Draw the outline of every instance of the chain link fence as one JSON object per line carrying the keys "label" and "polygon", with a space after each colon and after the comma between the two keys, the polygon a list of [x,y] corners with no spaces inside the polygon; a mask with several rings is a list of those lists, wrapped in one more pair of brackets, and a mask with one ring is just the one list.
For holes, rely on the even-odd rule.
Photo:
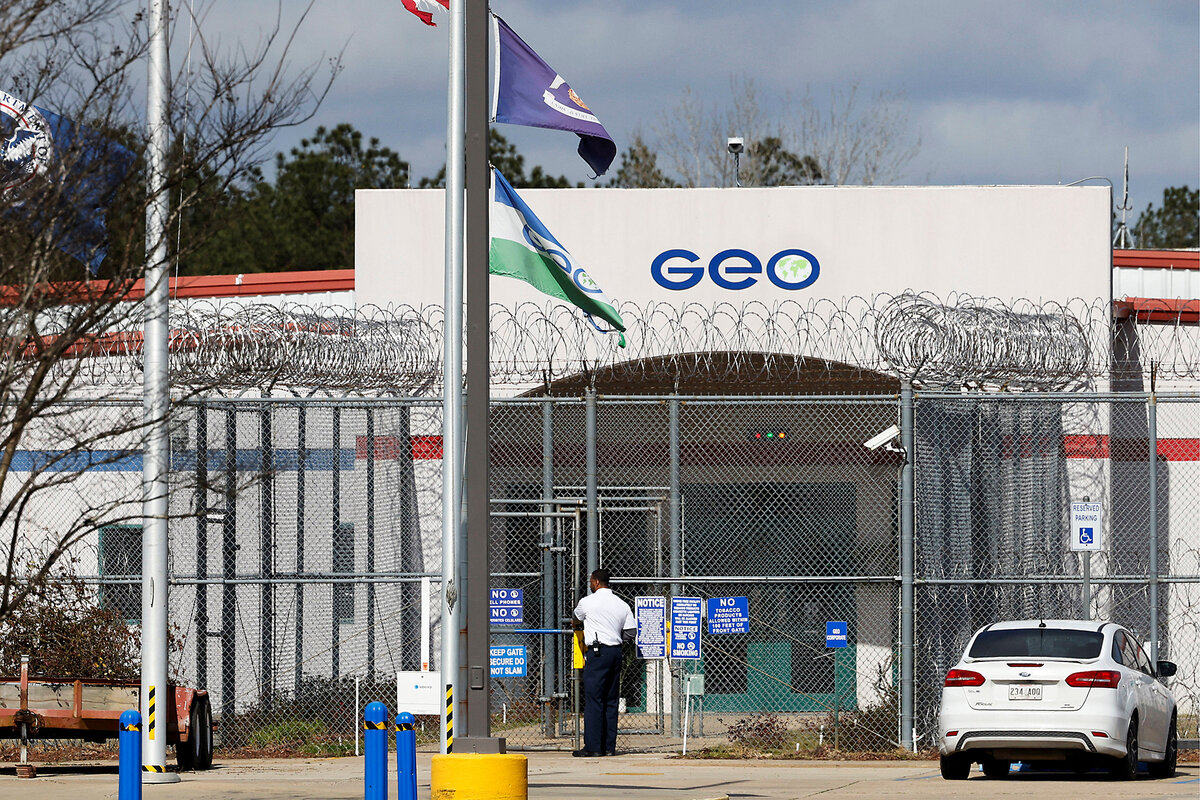
{"label": "chain link fence", "polygon": [[[1200,399],[1138,394],[915,393],[913,429],[871,450],[863,445],[902,420],[900,396],[535,398],[494,401],[491,432],[492,586],[521,590],[521,622],[492,628],[509,668],[492,677],[492,729],[514,749],[569,749],[578,746],[580,697],[566,625],[593,564],[612,571],[615,591],[632,604],[637,597],[746,598],[749,624],[723,633],[703,629],[691,658],[641,659],[627,651],[622,678],[621,750],[678,749],[682,746],[775,751],[890,750],[915,738],[919,748],[933,744],[941,680],[975,630],[995,619],[1092,616],[1126,624],[1148,640],[1156,622],[1159,653],[1181,667],[1168,683],[1180,706],[1180,737],[1195,739],[1200,685]],[[375,699],[396,707],[397,673],[440,668],[441,400],[338,400],[310,399],[192,401],[177,407],[172,433],[171,579],[172,674],[211,693],[221,746],[269,749],[283,741],[335,750],[353,746],[360,707]],[[85,539],[74,567],[104,605],[135,621],[140,613],[141,528],[115,524]],[[1069,505],[1086,499],[1104,504],[1103,549],[1089,558],[1069,549]],[[138,492],[141,466],[131,461],[79,479],[72,491]],[[904,442],[912,441],[913,571],[904,574]],[[905,643],[905,582],[913,587],[913,638]],[[828,623],[845,623],[846,647],[827,647]],[[911,709],[903,687],[905,644],[913,652]],[[423,744],[437,746],[439,719],[423,715]],[[1149,506],[1152,462],[1158,502]]]}

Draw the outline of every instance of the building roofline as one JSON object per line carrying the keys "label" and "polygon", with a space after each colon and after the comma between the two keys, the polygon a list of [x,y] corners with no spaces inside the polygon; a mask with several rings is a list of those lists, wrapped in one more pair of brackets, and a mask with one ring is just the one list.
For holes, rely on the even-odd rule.
{"label": "building roofline", "polygon": [[1141,250],[1113,249],[1113,267],[1118,268],[1177,269],[1188,270],[1200,270],[1200,250]]}
{"label": "building roofline", "polygon": [[[171,298],[226,298],[271,295],[314,294],[353,291],[355,284],[353,269],[320,270],[232,275],[188,276],[169,279],[169,293]],[[48,284],[49,292],[60,294],[65,304],[78,299],[88,292],[103,293],[108,287],[108,281],[92,281]],[[21,294],[15,286],[0,287],[0,306],[13,306]],[[122,300],[139,301],[145,297],[144,280],[137,280]]]}
{"label": "building roofline", "polygon": [[1113,315],[1115,319],[1124,319],[1134,317],[1141,322],[1175,323],[1196,325],[1200,323],[1200,299],[1174,299],[1127,297],[1113,300]]}

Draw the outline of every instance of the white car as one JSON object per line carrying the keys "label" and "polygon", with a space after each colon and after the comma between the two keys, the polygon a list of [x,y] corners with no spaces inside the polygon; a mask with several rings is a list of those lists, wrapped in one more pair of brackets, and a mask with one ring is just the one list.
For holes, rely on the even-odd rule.
{"label": "white car", "polygon": [[1127,629],[1110,621],[1033,620],[998,622],[976,631],[960,661],[945,675],[939,718],[940,773],[947,780],[967,779],[973,762],[979,762],[987,778],[1007,776],[1012,762],[1060,762],[1080,773],[1103,764],[1114,778],[1134,779],[1139,761],[1147,763],[1151,776],[1164,777],[1174,775],[1177,755],[1176,704],[1169,690],[1158,679],[1174,675],[1177,666],[1166,660],[1152,666],[1135,636]]}

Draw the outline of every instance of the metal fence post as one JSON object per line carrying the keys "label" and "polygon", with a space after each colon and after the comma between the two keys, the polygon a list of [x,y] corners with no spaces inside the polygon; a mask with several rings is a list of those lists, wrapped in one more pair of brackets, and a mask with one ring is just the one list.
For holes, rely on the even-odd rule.
{"label": "metal fence post", "polygon": [[272,415],[273,407],[267,403],[259,408],[260,506],[260,577],[264,580],[260,590],[260,609],[261,697],[263,704],[269,707],[274,698],[274,636],[275,632],[274,595],[275,587],[272,581],[274,570],[274,464]]}
{"label": "metal fence post", "polygon": [[[208,517],[209,509],[208,486],[208,440],[207,405],[202,402],[196,408],[196,506],[197,510],[196,525],[196,576],[203,579],[208,577]],[[209,625],[208,602],[208,586],[202,583],[196,585],[196,629],[199,634],[196,638],[196,686],[208,687],[208,633]]]}
{"label": "metal fence post", "polygon": [[237,585],[232,581],[236,578],[237,558],[237,500],[238,496],[237,435],[237,407],[229,404],[226,408],[224,455],[224,489],[225,513],[222,525],[222,577],[225,582],[222,589],[221,632],[222,686],[222,720],[232,719],[235,711],[237,664],[236,635],[237,629]]}
{"label": "metal fence post", "polygon": [[[376,554],[375,513],[376,502],[375,425],[374,409],[366,409],[366,569],[368,574],[374,575]],[[376,673],[376,586],[374,580],[367,580],[366,592],[367,675],[374,681]]]}
{"label": "metal fence post", "polygon": [[[597,476],[597,401],[594,389],[589,389],[586,393],[585,435],[586,439],[586,482],[587,528],[586,560],[588,576],[599,567],[598,497]],[[582,587],[573,587],[575,591],[582,591]]]}
{"label": "metal fence post", "polygon": [[1148,490],[1149,500],[1148,517],[1149,539],[1149,580],[1148,584],[1150,655],[1151,664],[1156,664],[1159,657],[1159,581],[1158,500],[1157,405],[1155,393],[1151,392],[1148,398],[1148,449],[1149,471]]}
{"label": "metal fence post", "polygon": [[[550,516],[554,510],[553,429],[553,402],[547,399],[541,406],[542,436],[542,496],[545,501],[542,508],[545,515],[542,521],[542,628],[555,629],[561,626],[562,620],[556,619],[554,576],[554,557],[553,552],[555,519]],[[542,701],[543,715],[543,734],[549,738],[555,735],[555,715],[553,705],[557,672],[557,652],[559,644],[556,637],[543,635],[541,639],[543,651]]]}
{"label": "metal fence post", "polygon": [[[671,578],[676,579],[682,577],[682,538],[680,466],[680,400],[677,394],[673,394],[669,399],[669,551]],[[671,682],[671,736],[679,736],[681,731],[681,719],[679,705],[679,688],[669,660],[667,664]],[[670,589],[671,595],[676,596],[681,592],[680,583],[672,582]]]}
{"label": "metal fence post", "polygon": [[[330,535],[330,573],[339,571],[336,552],[338,547],[341,509],[340,464],[341,406],[335,406],[332,410],[332,426],[331,437],[332,441],[331,488],[332,521]],[[330,627],[331,677],[336,681],[340,676],[340,646],[341,636],[338,613],[338,584],[330,584],[330,599],[331,621]]]}
{"label": "metal fence post", "polygon": [[[306,406],[302,404],[298,407],[297,432],[296,525],[295,570],[297,575],[305,575],[305,499],[307,462],[306,439]],[[294,692],[299,695],[302,683],[305,621],[304,610],[304,584],[297,582],[294,589],[295,613],[295,638],[293,658],[294,682]]]}
{"label": "metal fence post", "polygon": [[1083,609],[1082,613],[1085,620],[1091,620],[1091,597],[1092,593],[1091,586],[1091,551],[1086,551],[1079,554],[1082,565],[1082,578],[1081,597]]}
{"label": "metal fence post", "polygon": [[914,717],[914,477],[914,401],[911,381],[904,381],[901,387],[900,429],[905,461],[902,470],[901,493],[901,578],[900,639],[900,733],[902,746],[915,751],[913,723]]}

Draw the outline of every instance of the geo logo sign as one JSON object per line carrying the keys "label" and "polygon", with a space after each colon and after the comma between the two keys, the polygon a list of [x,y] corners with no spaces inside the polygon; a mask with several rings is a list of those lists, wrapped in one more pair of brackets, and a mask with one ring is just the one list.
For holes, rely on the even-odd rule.
{"label": "geo logo sign", "polygon": [[702,260],[700,255],[687,249],[669,249],[656,256],[651,263],[651,276],[658,285],[673,291],[687,290],[699,284],[706,276],[718,287],[729,290],[738,291],[754,286],[763,277],[778,288],[790,291],[801,290],[813,284],[820,275],[820,265],[813,253],[797,248],[784,249],[766,258],[765,262],[756,254],[743,248],[732,248],[718,252],[709,259],[706,266],[696,263]]}

